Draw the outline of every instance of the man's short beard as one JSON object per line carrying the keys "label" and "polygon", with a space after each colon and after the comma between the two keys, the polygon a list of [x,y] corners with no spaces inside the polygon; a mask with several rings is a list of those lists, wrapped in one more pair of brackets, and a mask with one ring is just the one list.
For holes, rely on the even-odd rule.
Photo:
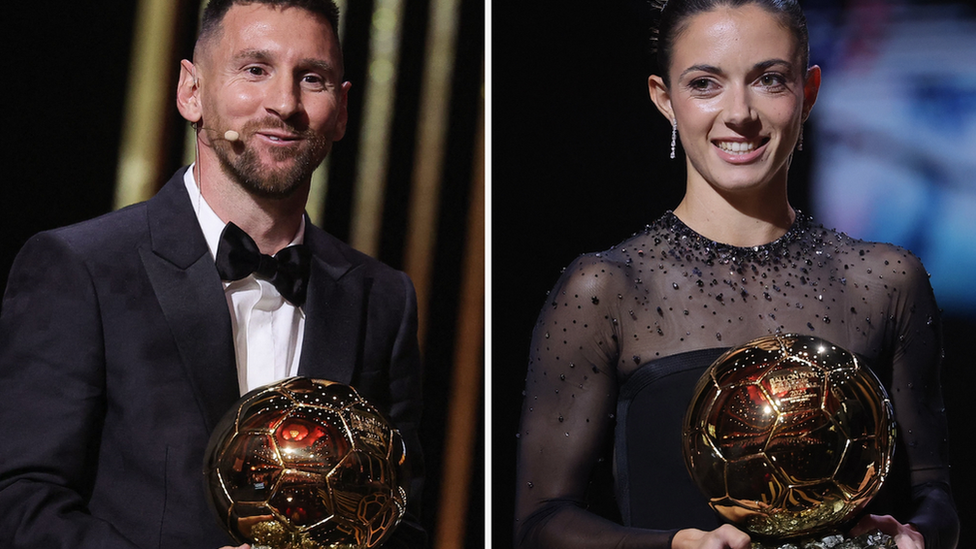
{"label": "man's short beard", "polygon": [[[289,167],[274,169],[264,167],[255,148],[243,142],[244,151],[232,160],[228,147],[216,146],[214,150],[224,173],[237,182],[247,191],[259,197],[281,199],[289,197],[305,182],[309,180],[313,172],[328,153],[329,145],[326,140],[310,131],[301,132],[304,140],[297,148],[271,148],[271,154],[273,161],[295,160]],[[246,125],[242,130],[242,136],[254,134]],[[240,147],[242,144],[228,143],[232,147]],[[269,124],[258,124],[259,127],[268,128]],[[291,127],[286,129],[294,131]]]}

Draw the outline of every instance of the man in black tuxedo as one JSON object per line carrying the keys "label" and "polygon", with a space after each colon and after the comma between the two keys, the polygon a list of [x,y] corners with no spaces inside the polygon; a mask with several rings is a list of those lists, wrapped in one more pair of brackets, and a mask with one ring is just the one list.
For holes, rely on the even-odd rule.
{"label": "man in black tuxedo", "polygon": [[346,129],[348,82],[343,82],[335,7],[330,0],[214,0],[208,7],[192,61],[182,60],[177,102],[181,114],[197,128],[197,163],[179,171],[153,199],[84,223],[39,234],[26,243],[11,272],[0,318],[0,546],[34,548],[214,548],[229,543],[206,504],[202,471],[204,448],[215,424],[244,391],[295,374],[350,383],[390,418],[404,437],[414,469],[409,478],[407,515],[387,547],[422,547],[425,535],[415,520],[420,487],[418,428],[421,391],[414,291],[408,277],[352,249],[311,224],[304,215],[311,175]]}

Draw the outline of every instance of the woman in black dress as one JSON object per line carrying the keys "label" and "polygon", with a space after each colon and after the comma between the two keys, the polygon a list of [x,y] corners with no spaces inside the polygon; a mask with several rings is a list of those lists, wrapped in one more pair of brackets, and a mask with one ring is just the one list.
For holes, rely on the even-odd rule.
{"label": "woman in black dress", "polygon": [[[549,296],[534,330],[519,437],[515,543],[520,547],[628,548],[748,548],[749,536],[730,525],[721,525],[688,476],[681,459],[680,424],[695,383],[705,368],[724,350],[769,333],[814,334],[859,355],[883,381],[891,396],[900,432],[894,470],[882,491],[850,533],[877,528],[894,536],[900,549],[955,547],[959,526],[949,489],[945,423],[939,379],[941,344],[938,311],[923,265],[909,252],[894,245],[863,242],[818,225],[788,204],[787,173],[794,150],[802,146],[802,126],[816,100],[821,76],[819,67],[809,67],[805,18],[794,0],[671,0],[662,9],[657,39],[660,74],[649,77],[650,98],[669,121],[687,157],[686,195],[676,208],[625,241],[604,252],[582,255],[567,268]],[[587,511],[586,492],[594,467],[608,455],[612,461],[621,525]]]}

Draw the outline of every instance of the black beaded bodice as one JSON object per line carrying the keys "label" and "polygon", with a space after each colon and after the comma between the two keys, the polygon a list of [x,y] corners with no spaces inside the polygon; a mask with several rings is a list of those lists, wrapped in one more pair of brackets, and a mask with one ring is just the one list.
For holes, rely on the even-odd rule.
{"label": "black beaded bodice", "polygon": [[[611,442],[619,388],[640,368],[654,368],[657,359],[704,349],[732,347],[768,333],[792,333],[816,335],[863,357],[888,387],[899,421],[913,472],[945,469],[944,419],[937,375],[941,349],[936,306],[924,267],[910,252],[893,245],[861,241],[815,224],[802,213],[783,237],[763,246],[739,247],[715,242],[696,233],[670,212],[620,244],[602,252],[582,255],[566,268],[547,298],[534,330],[519,435],[517,518],[521,522],[560,501],[582,501],[591,469]],[[520,526],[522,539],[543,539],[556,531],[534,523]],[[573,529],[589,520],[585,515],[572,519]],[[656,491],[667,487],[637,487]]]}

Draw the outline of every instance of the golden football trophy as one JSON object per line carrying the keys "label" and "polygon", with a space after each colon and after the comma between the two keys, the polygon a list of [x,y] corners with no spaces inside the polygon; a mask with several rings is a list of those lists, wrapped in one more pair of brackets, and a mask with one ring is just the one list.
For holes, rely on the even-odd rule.
{"label": "golden football trophy", "polygon": [[404,514],[406,499],[401,471],[406,456],[403,440],[389,422],[351,387],[329,381],[295,377],[259,388],[243,396],[220,422],[211,437],[205,457],[204,471],[210,500],[224,529],[239,543],[250,543],[254,549],[372,548],[386,540]]}
{"label": "golden football trophy", "polygon": [[727,351],[708,368],[698,383],[683,423],[683,455],[691,476],[718,514],[751,534],[755,547],[849,547],[895,547],[884,534],[846,540],[835,530],[864,508],[879,489],[890,468],[895,442],[894,412],[881,382],[851,353],[817,337],[794,335],[766,336]]}

